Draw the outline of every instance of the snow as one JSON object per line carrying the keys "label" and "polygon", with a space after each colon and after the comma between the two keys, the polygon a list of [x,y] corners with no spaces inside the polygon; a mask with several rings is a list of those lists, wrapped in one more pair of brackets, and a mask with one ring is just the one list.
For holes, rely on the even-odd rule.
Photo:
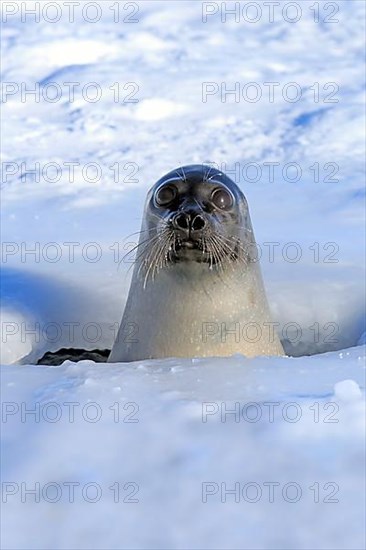
{"label": "snow", "polygon": [[361,390],[356,382],[352,380],[345,380],[341,382],[338,382],[335,386],[335,394],[340,400],[347,401],[352,401],[362,396]]}
{"label": "snow", "polygon": [[[305,358],[245,358],[148,361],[140,363],[111,365],[67,362],[57,368],[4,366],[2,382],[7,404],[3,426],[3,479],[14,484],[7,486],[7,503],[3,505],[2,535],[7,548],[343,548],[362,548],[364,502],[362,489],[365,407],[360,388],[364,388],[362,367],[365,357],[363,348],[350,348],[341,355],[337,352]],[[221,483],[230,491],[240,483],[239,502],[228,492],[225,503]],[[75,488],[74,502],[70,504],[68,488],[71,482],[80,483]],[[39,503],[24,491],[33,488],[41,495]],[[121,502],[136,489],[138,502]],[[120,502],[114,502],[114,483],[120,486]],[[83,501],[82,491],[87,484],[97,484],[99,494],[91,485]],[[44,499],[41,494],[46,484],[53,482],[52,486]],[[273,502],[269,494],[269,483],[273,483]],[[136,484],[123,490],[126,483]],[[96,503],[87,501],[98,496]],[[57,497],[57,502],[46,502]]]}
{"label": "snow", "polygon": [[[320,23],[315,23],[309,2],[301,2],[303,17],[295,24],[282,18],[283,1],[272,24],[264,15],[256,24],[213,15],[203,24],[201,2],[139,1],[137,15],[120,3],[118,24],[112,2],[99,3],[103,14],[97,23],[87,22],[81,11],[86,2],[75,8],[75,21],[69,23],[65,6],[57,23],[9,15],[2,32],[3,52],[2,81],[16,84],[2,103],[2,213],[1,336],[2,440],[2,547],[11,549],[159,548],[359,549],[365,546],[364,533],[365,262],[364,215],[363,51],[365,3],[347,0],[337,2],[339,23],[324,23],[328,8],[320,1]],[[137,239],[146,191],[160,176],[181,164],[214,162],[241,186],[249,203],[269,300],[290,358],[167,359],[119,365],[65,362],[60,368],[33,365],[43,353],[64,347],[105,348],[112,344],[129,285],[130,264],[121,260]],[[240,99],[223,102],[219,92],[203,98],[203,84],[232,91],[239,82]],[[263,96],[258,102],[244,101],[242,93],[247,82],[259,83]],[[292,81],[301,86],[301,100],[291,103],[282,93]],[[276,82],[274,102],[266,100],[267,82]],[[60,101],[44,100],[56,92],[51,83],[60,84]],[[70,502],[70,483],[76,483],[74,502]],[[139,18],[139,23],[122,22],[124,17]],[[98,101],[89,100],[97,90],[102,94]],[[68,83],[77,82],[71,97]],[[25,92],[34,89],[40,101]],[[296,166],[301,168],[301,177],[296,181]],[[42,173],[32,173],[38,162]]]}

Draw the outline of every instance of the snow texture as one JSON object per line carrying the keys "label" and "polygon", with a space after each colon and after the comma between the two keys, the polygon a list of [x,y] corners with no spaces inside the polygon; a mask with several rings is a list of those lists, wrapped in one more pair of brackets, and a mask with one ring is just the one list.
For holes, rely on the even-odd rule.
{"label": "snow texture", "polygon": [[[365,324],[364,319],[364,100],[363,50],[365,11],[364,1],[319,2],[319,22],[314,22],[314,2],[295,2],[302,12],[298,22],[289,22],[296,14],[281,1],[271,23],[265,3],[257,2],[262,16],[253,24],[244,19],[246,2],[240,2],[241,16],[222,21],[221,3],[209,3],[215,14],[202,18],[206,3],[145,1],[127,4],[100,1],[101,18],[94,23],[86,20],[83,0],[75,9],[75,22],[70,22],[64,2],[57,2],[62,16],[56,23],[46,21],[58,14],[53,7],[36,22],[32,16],[21,19],[21,11],[35,3],[9,3],[19,9],[2,24],[2,82],[18,84],[19,92],[3,87],[2,122],[2,273],[1,277],[2,446],[2,546],[7,549],[205,548],[220,549],[360,549],[365,546],[364,469]],[[182,164],[214,162],[238,183],[248,199],[269,300],[289,358],[170,359],[124,364],[65,363],[57,368],[33,365],[43,353],[65,347],[110,348],[126,297],[131,271],[122,257],[137,239],[146,191],[161,175]],[[232,90],[239,83],[241,96],[223,101],[219,91],[202,100],[203,83]],[[249,82],[256,82],[263,96],[256,102],[243,99],[243,86]],[[98,101],[87,100],[81,88],[95,82],[102,92]],[[294,102],[283,96],[288,83],[301,86],[301,98]],[[39,89],[40,101],[29,94],[22,99],[21,90]],[[276,83],[274,101],[268,101],[268,82]],[[87,163],[98,163],[100,174],[85,172]],[[62,92],[58,101],[47,100],[55,90],[54,82]],[[77,82],[72,99],[66,83]],[[274,163],[274,182],[265,163]],[[75,163],[73,179],[66,163]],[[274,243],[274,259],[265,243]],[[70,243],[74,243],[74,257],[70,258]],[[3,21],[7,3],[1,5]],[[302,257],[291,260],[299,249]]]}

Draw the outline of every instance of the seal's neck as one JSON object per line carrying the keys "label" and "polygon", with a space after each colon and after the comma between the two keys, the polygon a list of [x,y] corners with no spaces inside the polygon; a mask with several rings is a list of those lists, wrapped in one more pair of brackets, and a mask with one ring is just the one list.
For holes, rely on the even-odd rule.
{"label": "seal's neck", "polygon": [[[162,321],[177,312],[183,315],[185,319],[210,318],[220,310],[224,316],[232,318],[247,316],[251,317],[257,308],[267,307],[264,288],[258,263],[226,265],[222,270],[216,267],[211,268],[206,264],[191,262],[184,262],[175,264],[163,269],[153,278],[146,279],[142,273],[133,279],[134,288],[130,290],[130,299],[134,300],[138,295],[138,311],[142,311],[141,304],[160,312]],[[166,315],[168,309],[170,314]]]}
{"label": "seal's neck", "polygon": [[[267,328],[270,317],[268,306],[258,264],[252,263],[245,265],[234,264],[233,269],[229,268],[219,271],[200,264],[184,263],[173,265],[159,271],[154,280],[150,279],[145,283],[143,273],[135,273],[117,339],[109,361],[129,361],[150,358],[168,357],[223,356],[241,352],[247,355],[275,354],[282,353],[278,341],[267,337]],[[242,339],[249,325],[260,331],[260,339],[248,344],[247,338]],[[130,338],[133,329],[134,339]]]}
{"label": "seal's neck", "polygon": [[253,263],[246,265],[242,263],[230,263],[223,266],[211,265],[201,262],[189,262],[178,262],[162,269],[156,275],[152,274],[147,275],[143,271],[133,275],[137,283],[144,291],[155,293],[157,290],[156,285],[165,284],[168,288],[175,287],[183,287],[186,293],[190,289],[194,292],[198,291],[202,285],[207,289],[212,287],[216,289],[218,285],[235,286],[242,284],[244,279],[254,273],[257,278],[260,273],[260,269],[258,263]]}

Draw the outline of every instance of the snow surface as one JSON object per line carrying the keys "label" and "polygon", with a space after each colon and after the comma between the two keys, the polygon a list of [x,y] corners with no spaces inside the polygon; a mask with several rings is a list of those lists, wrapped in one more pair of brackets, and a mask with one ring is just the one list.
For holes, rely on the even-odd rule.
{"label": "snow surface", "polygon": [[[19,172],[2,180],[2,240],[16,252],[2,257],[1,299],[2,421],[2,482],[3,495],[1,536],[3,548],[167,548],[358,549],[364,547],[364,406],[365,386],[364,263],[363,84],[364,1],[331,2],[339,7],[338,24],[314,23],[308,2],[301,2],[303,17],[293,25],[278,15],[272,24],[264,17],[257,23],[221,21],[220,14],[203,23],[201,2],[139,2],[138,24],[114,23],[110,2],[100,3],[104,15],[98,23],[87,23],[76,10],[76,22],[38,23],[12,16],[2,28],[3,55],[2,81],[45,86],[51,82],[80,82],[72,102],[64,95],[55,103],[10,96],[2,106],[2,162],[26,163]],[[284,343],[293,357],[166,360],[114,365],[85,362],[49,368],[31,365],[46,351],[68,346],[92,349],[111,346],[128,288],[131,265],[118,261],[137,238],[146,191],[160,176],[178,165],[213,161],[225,171],[254,162],[260,164],[264,176],[255,184],[242,174],[238,182],[248,198],[257,241],[263,249],[262,267],[273,315],[282,328],[292,322],[301,327],[300,341]],[[202,82],[228,83],[254,82],[300,83],[303,98],[294,104],[277,95],[274,102],[221,102],[218,94],[202,103]],[[258,483],[263,495],[254,503],[229,493],[222,503],[221,482],[231,489],[237,484]],[[37,180],[30,172],[35,163],[57,162],[63,169],[59,181]],[[270,261],[265,243],[280,243],[276,251],[295,241],[303,253],[299,262],[286,262],[280,252]],[[138,85],[137,103],[113,102],[113,83]],[[22,489],[54,482],[63,490],[59,501],[52,503],[52,489],[37,502]],[[97,103],[87,103],[79,91],[87,82],[98,82],[104,93]],[[220,412],[255,402],[250,410],[262,413],[257,422]],[[292,183],[280,173],[288,161],[301,165],[302,179]],[[84,178],[82,168],[89,162],[98,162],[103,173],[99,183]],[[81,490],[87,483],[97,483],[103,493],[97,503],[88,502]],[[298,484],[303,492],[297,502],[287,502],[282,492],[286,483]],[[102,252],[99,262],[88,261],[81,252],[86,243],[96,243]],[[338,84],[337,103],[324,103],[324,87],[330,82]],[[60,261],[45,261],[48,242],[60,245]],[[280,162],[274,182],[269,182],[264,162]],[[333,182],[325,181],[327,162],[340,167]],[[64,162],[77,162],[74,182],[69,181]],[[79,482],[71,503],[64,483]],[[89,322],[100,328],[97,340],[84,330]],[[121,501],[138,486],[137,503]],[[267,482],[280,483],[269,503]],[[202,502],[202,482],[215,492]],[[113,182],[113,163],[120,163],[120,181]],[[318,81],[322,100],[315,102],[312,87]],[[116,503],[111,485],[120,483],[120,502]],[[320,182],[314,181],[313,163],[320,163]],[[40,249],[40,256],[24,255],[25,247]],[[74,262],[68,256],[69,242],[76,243]],[[89,421],[93,408],[103,414],[97,422]],[[69,417],[70,402],[76,403],[74,423]],[[77,323],[72,341],[68,329],[71,323]],[[314,261],[315,243],[319,243],[319,261]],[[336,486],[335,502],[325,502]],[[23,413],[34,405],[36,417]],[[269,402],[274,406],[274,419],[269,418]],[[319,502],[315,502],[315,484],[319,484]],[[295,423],[289,419],[296,411],[301,416]],[[314,339],[314,323],[319,325],[319,337]],[[117,241],[121,255],[113,257]],[[61,412],[57,423],[48,418]],[[203,411],[211,411],[204,422]]]}
{"label": "snow surface", "polygon": [[[113,365],[68,362],[57,368],[4,366],[2,384],[8,406],[3,427],[3,481],[17,483],[6,487],[10,492],[2,514],[2,535],[4,548],[192,548],[361,549],[363,545],[364,505],[364,431],[363,366],[365,357],[362,348],[353,348],[341,353],[335,352],[307,358],[246,358],[148,361],[140,363]],[[236,483],[252,485],[248,495],[236,502],[232,493],[224,503],[220,492],[221,482],[231,491]],[[89,483],[97,483],[100,493],[96,504],[83,500],[81,491]],[[49,483],[58,484],[36,502],[21,489],[21,483],[39,492]],[[138,502],[121,502],[132,490],[122,488],[128,482],[136,484]],[[202,502],[202,484],[210,482],[219,491],[207,497],[207,502]],[[114,502],[112,487],[116,482],[121,486],[120,502]],[[70,503],[67,488],[71,482],[76,482],[74,502]],[[269,501],[268,485],[276,482],[273,502]],[[313,488],[316,483],[320,486],[320,501],[316,503]],[[290,483],[293,488],[282,497],[283,488]],[[86,498],[97,496],[91,487]],[[25,407],[37,412],[26,415]],[[72,402],[74,412],[73,423],[70,409]],[[55,504],[46,501],[57,497]],[[336,502],[325,502],[328,496]]]}

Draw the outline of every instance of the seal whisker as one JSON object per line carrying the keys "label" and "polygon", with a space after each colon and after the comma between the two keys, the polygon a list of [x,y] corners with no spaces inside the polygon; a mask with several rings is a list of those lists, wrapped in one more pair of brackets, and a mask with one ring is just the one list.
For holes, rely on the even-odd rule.
{"label": "seal whisker", "polygon": [[166,244],[171,240],[171,230],[168,234],[162,235],[160,240],[155,243],[152,250],[154,254],[149,254],[148,258],[149,262],[148,268],[147,268],[144,280],[143,287],[145,290],[151,269],[152,271],[152,278],[154,281],[154,274],[156,269],[157,263],[161,253],[165,251]]}
{"label": "seal whisker", "polygon": [[[123,256],[118,265],[118,269],[119,268],[126,258],[141,246],[144,244],[148,243],[150,244],[159,237],[159,234],[148,239],[141,241],[138,243]],[[136,259],[135,257],[135,261],[131,262],[132,264],[136,263]]]}
{"label": "seal whisker", "polygon": [[[203,177],[204,181],[208,182],[210,180],[209,176],[211,172],[212,169],[213,171],[213,167],[209,165],[207,166],[208,168],[207,172],[204,172],[204,176]],[[204,169],[204,167],[206,165],[202,165]]]}
{"label": "seal whisker", "polygon": [[[139,247],[147,243],[147,246],[143,248],[140,254],[136,255],[134,261],[130,262],[131,264],[127,271],[128,274],[130,270],[130,269],[137,264],[139,259],[144,255],[146,248],[152,244],[158,239],[160,238],[160,235],[156,235],[153,237],[150,238],[152,239],[147,239],[144,241],[139,242],[129,253],[125,255],[125,257],[132,252],[139,249]],[[119,264],[119,266],[122,262],[124,258],[123,258]]]}
{"label": "seal whisker", "polygon": [[221,264],[221,257],[220,252],[215,242],[214,238],[210,235],[209,242],[211,246],[211,252],[215,263],[215,267],[217,267],[217,271],[223,270],[223,268]]}
{"label": "seal whisker", "polygon": [[[184,171],[184,167],[182,166],[181,168],[177,170],[177,172],[180,178],[181,177],[183,178],[181,179],[185,182],[187,182],[187,179]],[[181,170],[181,174],[180,175],[179,170]]]}
{"label": "seal whisker", "polygon": [[216,265],[217,263],[218,270],[224,271],[224,265],[223,260],[226,259],[227,255],[225,251],[225,247],[220,242],[217,234],[214,234],[211,238],[211,245],[214,251],[215,251]]}
{"label": "seal whisker", "polygon": [[220,259],[222,264],[225,269],[229,267],[233,270],[235,269],[235,262],[238,258],[237,254],[235,253],[235,249],[228,245],[225,241],[221,240],[220,235],[216,235],[216,240],[215,245],[219,247],[220,253]]}
{"label": "seal whisker", "polygon": [[159,244],[159,248],[156,247],[156,251],[154,256],[151,260],[152,272],[152,278],[154,281],[155,275],[155,271],[157,276],[159,270],[163,267],[164,263],[164,259],[168,242],[170,241],[170,236],[171,235],[167,234],[161,240]]}
{"label": "seal whisker", "polygon": [[161,242],[165,240],[165,237],[171,232],[165,227],[162,232],[159,233],[150,239],[139,244],[147,244],[142,250],[140,254],[136,257],[135,262],[136,264],[142,258],[139,269],[138,274],[143,266],[150,263],[153,256],[157,252],[158,248],[161,244]]}
{"label": "seal whisker", "polygon": [[148,228],[150,229],[141,230],[137,231],[126,236],[123,240],[124,241],[125,241],[131,237],[136,235],[140,235],[140,234],[149,232],[154,231],[154,228]]}
{"label": "seal whisker", "polygon": [[[241,244],[238,238],[233,237],[229,238],[225,237],[222,235],[217,235],[217,239],[221,241],[224,246],[224,244],[231,250],[231,254],[235,255],[235,258],[241,261],[243,261],[246,265],[249,261],[250,255],[248,249],[245,249]],[[237,254],[236,250],[240,250],[242,253],[241,255]]]}
{"label": "seal whisker", "polygon": [[154,279],[155,270],[157,276],[159,272],[166,264],[167,266],[167,258],[171,240],[174,235],[173,231],[172,231],[167,235],[165,240],[161,247],[160,252],[157,254],[156,261],[153,272],[152,277]]}
{"label": "seal whisker", "polygon": [[202,254],[205,255],[205,254],[209,256],[209,268],[212,269],[213,265],[213,259],[212,254],[210,249],[207,245],[207,240],[208,236],[203,235],[202,240],[202,245],[203,249],[202,250]]}
{"label": "seal whisker", "polygon": [[[144,244],[148,243],[149,244],[150,244],[161,237],[161,235],[162,234],[158,233],[157,234],[150,238],[143,241],[139,241],[136,246],[131,249],[126,255],[126,256],[132,252],[137,249]],[[167,228],[169,224],[164,219],[163,222],[163,228],[164,226],[163,232]],[[144,231],[152,231],[157,230],[152,228]],[[136,261],[137,257],[135,260]]]}
{"label": "seal whisker", "polygon": [[207,249],[209,254],[210,260],[210,269],[212,269],[214,264],[217,265],[219,264],[219,259],[215,250],[214,243],[214,241],[212,235],[207,235],[206,240],[205,238],[206,246],[208,243]]}
{"label": "seal whisker", "polygon": [[[219,254],[216,261],[216,264],[218,268],[217,271],[217,275],[221,281],[226,287],[227,285],[224,281],[222,275],[224,272],[224,266],[222,262]],[[213,237],[211,237],[212,245],[214,247],[216,247],[216,244]],[[216,257],[217,255],[219,253],[216,253]],[[221,269],[221,273],[220,271]]]}
{"label": "seal whisker", "polygon": [[[142,267],[144,262],[146,262],[146,258],[149,256],[150,252],[153,248],[151,249],[148,248],[152,245],[154,247],[160,238],[160,235],[157,235],[148,240],[140,242],[135,248],[137,249],[141,246],[145,244],[145,245],[141,251],[141,253],[136,256],[133,262],[131,262],[131,265],[128,271],[128,273],[131,268],[131,267],[137,265],[141,257],[145,256],[145,258],[140,263],[139,269],[138,272],[139,273]],[[149,252],[147,256],[146,255],[146,250],[148,250],[149,250]]]}

